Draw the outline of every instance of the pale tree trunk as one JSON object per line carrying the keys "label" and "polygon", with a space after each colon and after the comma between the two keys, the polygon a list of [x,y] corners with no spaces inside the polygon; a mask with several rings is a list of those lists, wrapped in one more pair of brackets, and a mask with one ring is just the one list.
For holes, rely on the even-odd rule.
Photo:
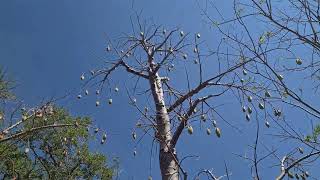
{"label": "pale tree trunk", "polygon": [[152,93],[156,108],[156,113],[157,129],[156,136],[159,140],[160,146],[159,157],[161,174],[162,176],[162,180],[179,180],[179,167],[177,158],[176,153],[172,147],[170,142],[172,138],[170,123],[170,119],[167,110],[165,106],[164,96],[161,82],[161,78],[157,73],[149,76],[149,81]]}

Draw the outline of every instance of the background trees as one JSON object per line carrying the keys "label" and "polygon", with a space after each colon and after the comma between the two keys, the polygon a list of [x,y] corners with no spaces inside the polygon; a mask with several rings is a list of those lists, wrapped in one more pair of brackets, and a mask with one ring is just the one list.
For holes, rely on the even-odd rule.
{"label": "background trees", "polygon": [[[106,134],[97,129],[93,129],[90,118],[73,117],[65,110],[54,105],[53,102],[34,108],[27,108],[15,102],[11,89],[13,84],[9,81],[3,72],[0,78],[0,91],[2,104],[1,115],[0,148],[0,177],[3,179],[69,179],[82,178],[89,179],[93,178],[106,179],[111,179],[113,174],[113,168],[109,166],[105,155],[97,152],[93,152],[89,148],[89,143],[98,134],[101,138],[101,145],[106,141]],[[11,109],[14,111],[7,111]]]}

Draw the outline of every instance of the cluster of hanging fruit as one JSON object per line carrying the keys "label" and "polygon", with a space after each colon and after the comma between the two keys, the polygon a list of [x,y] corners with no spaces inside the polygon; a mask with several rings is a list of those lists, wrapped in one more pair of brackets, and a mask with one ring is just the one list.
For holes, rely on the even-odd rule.
{"label": "cluster of hanging fruit", "polygon": [[[219,127],[217,127],[217,124],[215,120],[213,120],[213,124],[215,131],[216,136],[219,138],[221,137],[221,131]],[[188,125],[187,128],[187,130],[188,134],[192,135],[194,133],[194,129],[193,129],[192,125]],[[203,122],[207,122],[206,121],[207,118],[205,114],[202,114],[200,117],[200,118]],[[212,129],[208,128],[206,130],[207,135],[211,135],[211,130]]]}
{"label": "cluster of hanging fruit", "polygon": [[[110,97],[107,101],[108,104],[111,105],[112,105],[113,101],[112,97],[111,99]],[[100,102],[98,99],[95,103],[96,108],[97,107],[100,106]],[[89,91],[87,88],[84,92],[84,93],[87,97],[89,95]],[[116,86],[114,89],[114,90],[116,93],[119,92],[119,87]],[[80,77],[80,80],[84,80],[85,78],[84,74],[83,73]],[[100,90],[96,90],[95,93],[96,95],[100,95]],[[83,98],[82,97],[82,95],[80,94],[76,97],[79,99]],[[93,76],[95,72],[94,71],[90,71]],[[109,48],[111,47],[109,46],[108,46]]]}
{"label": "cluster of hanging fruit", "polygon": [[300,173],[296,172],[298,173],[293,173],[290,171],[289,171],[286,173],[288,177],[292,179],[294,178],[299,179],[301,178],[302,180],[306,180],[310,175],[308,171],[301,171]]}

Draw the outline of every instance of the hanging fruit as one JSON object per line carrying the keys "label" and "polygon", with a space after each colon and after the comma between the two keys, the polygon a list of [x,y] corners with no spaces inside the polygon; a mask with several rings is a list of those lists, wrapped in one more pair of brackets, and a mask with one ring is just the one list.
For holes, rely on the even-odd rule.
{"label": "hanging fruit", "polygon": [[109,103],[111,106],[112,102],[112,99],[109,99],[108,101],[108,105]]}
{"label": "hanging fruit", "polygon": [[87,90],[85,90],[85,95],[89,95],[89,91]]}
{"label": "hanging fruit", "polygon": [[133,151],[133,155],[136,156],[137,155],[137,151]]}
{"label": "hanging fruit", "polygon": [[197,53],[198,52],[197,48],[194,48],[193,52],[194,50],[194,53]]}
{"label": "hanging fruit", "polygon": [[84,74],[83,74],[80,76],[80,80],[84,80],[85,78]]}
{"label": "hanging fruit", "polygon": [[298,149],[301,154],[305,153],[304,152],[302,148],[300,146]]}
{"label": "hanging fruit", "polygon": [[183,54],[183,59],[187,60],[185,59],[187,59],[187,54]]}
{"label": "hanging fruit", "polygon": [[206,116],[207,115],[203,114],[200,116],[201,120],[205,122],[206,120]]}
{"label": "hanging fruit", "polygon": [[277,116],[281,116],[282,113],[280,109],[275,109],[274,111],[274,115]]}
{"label": "hanging fruit", "polygon": [[163,29],[162,33],[165,35],[166,33],[166,29]]}
{"label": "hanging fruit", "polygon": [[99,129],[100,128],[96,128],[94,131],[94,133],[98,133]]}
{"label": "hanging fruit", "polygon": [[221,136],[221,132],[220,128],[216,127],[215,130],[216,135],[219,139]]}
{"label": "hanging fruit", "polygon": [[103,140],[106,140],[107,138],[107,134],[105,132],[102,137]]}
{"label": "hanging fruit", "polygon": [[271,97],[271,95],[269,91],[265,91],[265,97]]}
{"label": "hanging fruit", "polygon": [[188,127],[188,132],[191,136],[193,133],[193,129],[191,125],[189,126]]}
{"label": "hanging fruit", "polygon": [[252,98],[253,100],[252,96],[248,96],[248,98],[247,96],[248,102],[252,102]]}
{"label": "hanging fruit", "polygon": [[80,99],[82,98],[82,95],[78,95],[77,98]]}
{"label": "hanging fruit", "polygon": [[265,125],[268,129],[270,126],[269,122],[267,121],[266,120]]}
{"label": "hanging fruit", "polygon": [[108,45],[106,49],[109,53],[111,51],[111,47]]}
{"label": "hanging fruit", "polygon": [[206,131],[207,135],[210,135],[211,133],[211,129],[209,128],[208,127]]}
{"label": "hanging fruit", "polygon": [[261,110],[265,108],[264,107],[263,103],[259,103],[259,105],[258,105]]}
{"label": "hanging fruit", "polygon": [[99,101],[96,101],[96,105],[97,107],[101,104],[100,103]]}
{"label": "hanging fruit", "polygon": [[98,90],[96,90],[96,95],[99,95],[100,93],[100,91]]}
{"label": "hanging fruit", "polygon": [[284,79],[283,75],[279,74],[278,76],[277,74],[277,78],[281,81]]}
{"label": "hanging fruit", "polygon": [[249,121],[250,121],[250,117],[251,118],[249,114],[246,114],[246,120]]}
{"label": "hanging fruit", "polygon": [[296,59],[296,64],[299,65],[303,64],[302,63],[302,60],[299,58]]}
{"label": "hanging fruit", "polygon": [[251,107],[248,107],[248,112],[250,115],[253,111]]}
{"label": "hanging fruit", "polygon": [[243,70],[243,75],[247,75],[248,72],[244,69]]}
{"label": "hanging fruit", "polygon": [[144,32],[140,32],[140,36],[143,37],[144,36]]}
{"label": "hanging fruit", "polygon": [[287,173],[289,178],[294,178],[294,176],[289,170]]}
{"label": "hanging fruit", "polygon": [[215,128],[217,125],[217,124],[216,120],[213,120],[212,123]]}
{"label": "hanging fruit", "polygon": [[137,138],[137,134],[134,132],[132,132],[132,138],[135,140]]}
{"label": "hanging fruit", "polygon": [[104,144],[105,142],[105,140],[103,138],[100,142],[100,144]]}
{"label": "hanging fruit", "polygon": [[245,112],[246,112],[246,106],[242,106],[242,111]]}
{"label": "hanging fruit", "polygon": [[25,148],[24,153],[27,154],[30,152],[30,148],[26,147],[28,148]]}
{"label": "hanging fruit", "polygon": [[119,90],[118,86],[117,88],[116,86],[114,90],[116,91],[114,92],[116,92],[120,91]]}
{"label": "hanging fruit", "polygon": [[183,37],[184,36],[184,32],[182,31],[180,31],[180,36]]}
{"label": "hanging fruit", "polygon": [[200,33],[197,33],[197,38],[200,38],[201,37]]}

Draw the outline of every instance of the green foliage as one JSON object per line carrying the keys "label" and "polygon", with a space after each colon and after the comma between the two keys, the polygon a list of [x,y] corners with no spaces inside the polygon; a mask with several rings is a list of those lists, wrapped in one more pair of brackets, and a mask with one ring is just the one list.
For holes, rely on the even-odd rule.
{"label": "green foliage", "polygon": [[320,134],[320,124],[318,124],[318,126],[317,124],[313,130],[312,134],[310,135],[308,135],[305,137],[305,141],[310,142],[318,142],[318,138]]}
{"label": "green foliage", "polygon": [[[23,122],[23,126],[20,131],[24,132],[29,131],[31,132],[21,138],[12,140],[4,143],[0,143],[0,177],[7,179],[77,179],[81,178],[88,179],[112,179],[112,169],[107,164],[107,160],[105,156],[99,153],[91,153],[88,146],[89,141],[93,138],[90,134],[87,128],[91,123],[89,118],[72,117],[64,109],[58,108],[54,108],[53,113],[49,115],[44,114],[43,116],[37,118],[35,114]],[[69,126],[64,127],[50,128],[44,128],[38,131],[31,131],[32,128],[43,127],[54,124],[64,124]]]}
{"label": "green foliage", "polygon": [[13,87],[13,83],[11,81],[10,82],[6,76],[5,72],[1,69],[0,70],[0,98],[1,100],[5,100],[14,98],[14,96],[12,92],[10,91]]}

